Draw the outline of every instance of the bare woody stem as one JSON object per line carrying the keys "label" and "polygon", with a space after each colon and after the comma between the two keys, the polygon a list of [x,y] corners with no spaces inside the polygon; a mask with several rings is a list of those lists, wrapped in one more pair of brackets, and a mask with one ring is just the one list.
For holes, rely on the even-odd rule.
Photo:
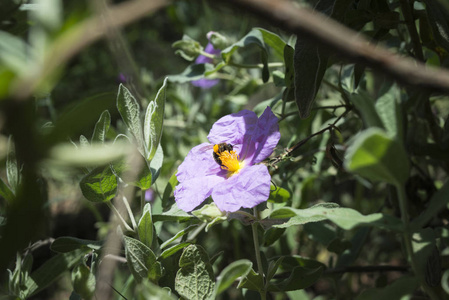
{"label": "bare woody stem", "polygon": [[275,1],[269,0],[228,0],[232,4],[261,17],[284,30],[301,36],[301,37],[317,44],[325,49],[332,49],[332,52],[351,62],[367,66],[391,77],[400,83],[433,92],[449,93],[449,72],[442,69],[429,67],[418,61],[413,59],[401,57],[381,46],[372,44],[358,32],[352,30],[335,21],[307,8],[299,8],[290,1],[280,0]]}
{"label": "bare woody stem", "polygon": [[[260,291],[261,299],[264,300],[266,299],[265,282],[265,277],[263,272],[263,268],[261,259],[259,247],[260,247],[258,236],[258,229],[257,231],[258,222],[254,222],[251,224],[252,230],[254,246],[259,276],[262,278],[263,285],[263,289],[264,290]],[[257,210],[258,209],[254,208],[254,216],[257,220],[258,219],[258,215]]]}
{"label": "bare woody stem", "polygon": [[346,106],[347,110],[341,115],[331,124],[325,128],[319,131],[314,133],[306,138],[300,141],[293,146],[285,150],[284,153],[280,154],[269,163],[272,167],[278,163],[297,149],[303,145],[307,142],[312,138],[318,135],[322,134],[327,131],[330,130],[334,129],[339,120],[343,118],[352,108]]}

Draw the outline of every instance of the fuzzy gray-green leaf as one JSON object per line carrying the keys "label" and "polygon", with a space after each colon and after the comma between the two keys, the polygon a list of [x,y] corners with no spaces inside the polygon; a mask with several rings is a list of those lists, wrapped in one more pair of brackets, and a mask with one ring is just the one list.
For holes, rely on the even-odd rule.
{"label": "fuzzy gray-green leaf", "polygon": [[136,141],[138,149],[143,155],[144,152],[144,142],[143,138],[142,125],[140,119],[140,107],[137,101],[128,89],[124,85],[120,84],[118,93],[117,98],[117,108],[122,118],[128,129],[134,137]]}
{"label": "fuzzy gray-green leaf", "polygon": [[97,142],[104,143],[106,135],[108,131],[110,126],[111,118],[109,111],[105,110],[101,115],[95,126],[93,134],[91,141],[93,142]]}
{"label": "fuzzy gray-green leaf", "polygon": [[[138,231],[139,237],[141,242],[145,244],[146,246],[151,247],[151,246],[153,239],[153,224],[151,212],[151,206],[148,202],[144,207],[143,212],[138,224]],[[144,192],[143,190],[142,193]]]}
{"label": "fuzzy gray-green leaf", "polygon": [[214,280],[214,276],[211,264],[210,264],[208,255],[202,247],[198,245],[191,245],[184,249],[184,250],[179,261],[180,268],[177,273],[175,280],[175,289],[184,299],[199,300],[204,300],[209,298],[213,295],[215,283]]}
{"label": "fuzzy gray-green leaf", "polygon": [[246,259],[242,259],[234,262],[230,264],[222,270],[219,276],[219,280],[217,282],[215,296],[219,295],[221,293],[231,286],[238,278],[246,276],[251,270],[252,266],[252,262]]}
{"label": "fuzzy gray-green leaf", "polygon": [[89,201],[94,202],[104,202],[109,201],[114,198],[117,192],[117,178],[109,166],[102,166],[96,168],[83,177],[80,183],[81,190],[83,194]]}
{"label": "fuzzy gray-green leaf", "polygon": [[135,279],[140,283],[145,277],[153,282],[157,283],[162,274],[162,269],[161,265],[157,260],[155,255],[152,250],[141,242],[133,238],[124,235],[125,253],[128,265]]}
{"label": "fuzzy gray-green leaf", "polygon": [[368,215],[363,215],[354,209],[338,207],[338,205],[331,203],[322,203],[306,209],[297,209],[286,207],[274,210],[271,214],[269,218],[280,219],[285,219],[289,218],[289,220],[282,224],[278,225],[274,225],[274,227],[284,228],[296,225],[301,225],[313,222],[317,222],[325,220],[330,220],[340,227],[347,230],[351,229],[357,226],[371,226],[399,231],[402,230],[402,222],[398,219],[392,216],[376,213]]}
{"label": "fuzzy gray-green leaf", "polygon": [[147,160],[151,161],[155,154],[161,138],[162,132],[164,112],[166,95],[167,77],[163,83],[156,96],[154,100],[150,102],[147,108],[145,116],[144,125],[145,156]]}
{"label": "fuzzy gray-green leaf", "polygon": [[15,193],[20,181],[20,176],[18,163],[16,157],[15,151],[15,147],[11,137],[10,137],[8,141],[8,149],[6,163],[6,173],[8,181],[9,184],[13,193]]}

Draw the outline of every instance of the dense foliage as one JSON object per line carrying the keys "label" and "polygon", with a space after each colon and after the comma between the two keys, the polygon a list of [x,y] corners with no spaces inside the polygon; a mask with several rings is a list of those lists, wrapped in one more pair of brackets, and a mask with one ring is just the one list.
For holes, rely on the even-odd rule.
{"label": "dense foliage", "polygon": [[[449,299],[448,241],[449,164],[449,72],[449,6],[442,0],[360,0],[278,1],[294,10],[323,14],[323,26],[333,27],[326,20],[334,20],[366,38],[367,51],[357,55],[326,47],[333,37],[315,34],[313,28],[303,36],[275,4],[269,21],[261,17],[265,1],[234,0],[224,5],[209,1],[128,1],[108,5],[102,1],[83,3],[54,0],[5,0],[0,8],[0,153],[2,169],[0,181],[0,299],[335,299],[396,299],[418,297],[436,299]],[[212,145],[225,142],[234,144],[224,148],[234,160],[227,164]],[[244,115],[246,128],[236,134],[230,121]],[[430,74],[439,88],[421,84],[421,74]],[[206,180],[218,180],[224,187],[212,185]],[[199,144],[208,144],[207,152],[200,152]],[[400,69],[389,72],[390,65]]]}

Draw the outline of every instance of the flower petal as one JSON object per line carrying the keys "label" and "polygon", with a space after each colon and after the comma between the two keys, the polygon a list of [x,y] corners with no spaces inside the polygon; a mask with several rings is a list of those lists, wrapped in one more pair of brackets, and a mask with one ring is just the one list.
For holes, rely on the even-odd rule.
{"label": "flower petal", "polygon": [[211,144],[203,143],[199,145],[192,148],[181,165],[178,167],[178,171],[176,175],[179,182],[183,182],[191,179],[195,177],[201,177],[213,174],[217,174],[222,172],[222,170],[218,164],[214,161],[213,156],[213,149]]}
{"label": "flower petal", "polygon": [[210,196],[213,188],[218,184],[226,180],[225,178],[220,176],[214,175],[210,175],[208,176],[201,176],[195,177],[191,179],[178,184],[174,192],[175,200],[179,208],[187,212],[191,211],[201,204],[206,198]]}
{"label": "flower petal", "polygon": [[246,152],[245,159],[249,161],[250,164],[256,164],[262,161],[271,155],[274,150],[280,139],[280,135],[277,117],[273,113],[270,107],[267,107],[264,112],[259,118],[255,129],[250,139],[248,139],[245,145],[248,148],[244,150]]}
{"label": "flower petal", "polygon": [[[211,43],[209,42],[204,50],[206,53],[214,55],[218,55],[222,52],[218,49],[215,49]],[[209,57],[207,57],[203,55],[200,55],[196,58],[195,63],[195,64],[208,63],[213,63],[213,59]]]}
{"label": "flower petal", "polygon": [[219,83],[219,79],[212,79],[202,78],[202,79],[191,81],[191,84],[197,87],[199,87],[203,89],[208,89],[214,86]]}
{"label": "flower petal", "polygon": [[270,191],[270,185],[271,177],[266,166],[264,165],[256,165],[252,166],[247,166],[238,173],[233,175],[223,182],[213,187],[212,194],[212,199],[221,211],[233,212],[238,210],[242,207],[247,208],[252,208],[268,199]]}
{"label": "flower petal", "polygon": [[238,144],[242,144],[245,139],[245,136],[250,135],[253,133],[256,127],[258,118],[254,112],[247,110],[242,110],[242,111],[225,116],[221,118],[216,122],[215,122],[210,131],[208,137],[209,141],[213,144],[223,143],[224,142],[229,143],[233,145]]}

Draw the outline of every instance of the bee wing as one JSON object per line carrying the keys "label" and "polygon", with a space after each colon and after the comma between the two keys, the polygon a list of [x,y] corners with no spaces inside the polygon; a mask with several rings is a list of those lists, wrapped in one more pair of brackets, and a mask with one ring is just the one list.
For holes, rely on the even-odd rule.
{"label": "bee wing", "polygon": [[214,145],[207,145],[205,146],[200,148],[199,151],[208,151],[213,149]]}

